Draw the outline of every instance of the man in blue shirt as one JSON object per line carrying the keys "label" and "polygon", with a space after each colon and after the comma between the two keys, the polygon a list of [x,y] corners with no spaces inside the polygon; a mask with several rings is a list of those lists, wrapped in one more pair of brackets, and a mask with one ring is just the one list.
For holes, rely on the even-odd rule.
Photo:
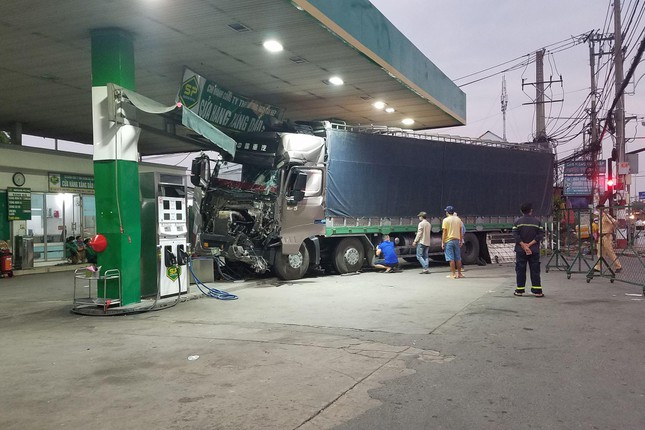
{"label": "man in blue shirt", "polygon": [[376,256],[383,258],[377,260],[374,265],[375,268],[381,269],[385,269],[385,273],[390,273],[396,270],[398,266],[398,258],[395,250],[394,245],[390,240],[389,235],[385,234],[383,237],[383,242],[377,246],[376,251]]}

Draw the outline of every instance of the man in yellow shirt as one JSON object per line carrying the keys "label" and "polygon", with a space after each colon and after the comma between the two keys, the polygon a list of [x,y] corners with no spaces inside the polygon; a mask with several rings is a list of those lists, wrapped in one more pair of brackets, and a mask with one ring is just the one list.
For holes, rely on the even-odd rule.
{"label": "man in yellow shirt", "polygon": [[446,216],[442,222],[442,247],[446,260],[450,262],[451,275],[448,277],[455,278],[463,278],[460,248],[463,244],[463,224],[460,218],[455,213],[455,208],[449,205],[445,208]]}

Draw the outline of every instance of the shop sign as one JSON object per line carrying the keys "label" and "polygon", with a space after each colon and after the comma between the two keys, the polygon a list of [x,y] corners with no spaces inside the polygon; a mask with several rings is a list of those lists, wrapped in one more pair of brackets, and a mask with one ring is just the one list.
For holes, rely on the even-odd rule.
{"label": "shop sign", "polygon": [[31,220],[31,188],[22,188],[7,187],[8,209],[8,220],[12,221],[19,220]]}
{"label": "shop sign", "polygon": [[597,171],[593,172],[593,168],[594,162],[590,160],[583,160],[581,161],[570,161],[566,163],[565,162],[563,174],[566,175],[589,175],[593,173],[600,174],[606,173],[606,164],[605,160],[596,160],[596,170]]}
{"label": "shop sign", "polygon": [[[592,180],[583,175],[566,175],[563,179],[563,194],[566,196],[591,196],[593,193],[593,185]],[[596,187],[600,190],[605,190],[605,176],[599,176],[597,182]]]}
{"label": "shop sign", "polygon": [[48,186],[49,192],[71,193],[94,194],[94,178],[90,176],[74,175],[55,173],[48,173]]}
{"label": "shop sign", "polygon": [[234,131],[251,132],[264,131],[266,120],[270,118],[280,119],[283,114],[283,109],[257,101],[233,92],[212,81],[206,79],[190,69],[185,68],[182,83],[176,100],[182,103],[184,107],[189,109],[200,117],[218,128],[224,128]]}

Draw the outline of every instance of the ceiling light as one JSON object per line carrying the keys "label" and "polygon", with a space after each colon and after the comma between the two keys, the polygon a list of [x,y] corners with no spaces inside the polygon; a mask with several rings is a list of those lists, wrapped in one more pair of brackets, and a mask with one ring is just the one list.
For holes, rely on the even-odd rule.
{"label": "ceiling light", "polygon": [[415,123],[416,122],[412,119],[410,118],[406,118],[401,121],[403,125],[411,125]]}
{"label": "ceiling light", "polygon": [[275,52],[280,52],[283,50],[283,46],[278,41],[272,40],[268,40],[263,43],[263,47],[270,52],[277,53]]}
{"label": "ceiling light", "polygon": [[391,113],[395,112],[395,109],[392,107],[387,107],[386,109],[385,107],[385,112],[387,113]]}
{"label": "ceiling light", "polygon": [[333,76],[328,79],[329,83],[330,83],[334,85],[343,85],[344,83],[344,82],[340,77],[336,76]]}
{"label": "ceiling light", "polygon": [[251,29],[243,24],[241,23],[233,23],[228,25],[230,28],[238,32],[246,32],[251,31]]}
{"label": "ceiling light", "polygon": [[381,101],[377,101],[373,103],[373,106],[377,109],[382,109],[387,105],[383,102]]}

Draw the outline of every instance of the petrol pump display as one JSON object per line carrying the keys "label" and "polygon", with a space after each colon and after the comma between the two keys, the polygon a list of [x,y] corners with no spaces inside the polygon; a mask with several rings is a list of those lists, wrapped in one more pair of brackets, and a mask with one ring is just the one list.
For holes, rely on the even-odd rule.
{"label": "petrol pump display", "polygon": [[186,267],[179,264],[180,255],[186,251],[186,243],[187,231],[185,198],[167,197],[159,196],[158,201],[158,232],[160,255],[159,276],[161,297],[178,293],[181,285],[181,292],[187,292],[188,280]]}
{"label": "petrol pump display", "polygon": [[186,292],[189,284],[188,271],[184,261],[186,258],[188,225],[187,221],[186,178],[182,176],[163,174],[156,172],[140,173],[141,201],[141,231],[142,235],[141,256],[141,274],[142,280],[141,291],[142,297],[150,297],[158,295],[164,297]]}

